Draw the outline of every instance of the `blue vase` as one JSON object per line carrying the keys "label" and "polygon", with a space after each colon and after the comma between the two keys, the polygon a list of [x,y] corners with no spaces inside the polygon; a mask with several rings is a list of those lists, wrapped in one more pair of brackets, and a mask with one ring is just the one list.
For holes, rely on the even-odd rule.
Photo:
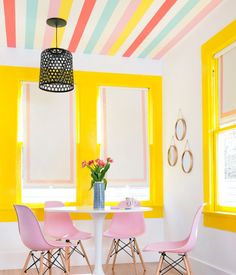
{"label": "blue vase", "polygon": [[103,209],[105,205],[105,184],[102,182],[95,182],[93,187],[94,191],[94,200],[93,205],[94,209]]}

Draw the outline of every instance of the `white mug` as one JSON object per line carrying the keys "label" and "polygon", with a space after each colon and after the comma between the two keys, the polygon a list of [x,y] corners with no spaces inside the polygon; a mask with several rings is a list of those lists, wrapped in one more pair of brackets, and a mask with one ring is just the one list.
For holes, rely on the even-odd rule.
{"label": "white mug", "polygon": [[130,197],[126,197],[126,207],[127,207],[131,208],[135,206],[135,199]]}

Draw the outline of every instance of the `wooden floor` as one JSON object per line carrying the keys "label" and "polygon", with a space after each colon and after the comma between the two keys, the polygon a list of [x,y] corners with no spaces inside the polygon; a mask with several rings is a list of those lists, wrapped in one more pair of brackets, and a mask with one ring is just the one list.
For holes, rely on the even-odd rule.
{"label": "wooden floor", "polygon": [[[133,275],[135,274],[134,269],[132,264],[117,264],[114,271],[112,271],[111,266],[110,264],[108,268],[109,269],[105,272],[106,274],[107,275]],[[146,263],[146,266],[147,270],[144,274],[141,264],[137,264],[137,270],[139,275],[155,275],[157,265],[155,264],[157,263]],[[82,274],[89,273],[89,271],[87,267],[73,267],[71,270],[71,274]],[[20,270],[0,270],[0,275],[20,275]],[[61,275],[65,274],[61,271],[58,271],[58,269],[54,269],[52,273],[54,275]],[[37,275],[38,273],[34,270],[26,272],[26,275]],[[168,275],[175,275],[179,273],[177,273],[173,271],[169,271]],[[48,274],[48,273],[49,272],[45,273]]]}

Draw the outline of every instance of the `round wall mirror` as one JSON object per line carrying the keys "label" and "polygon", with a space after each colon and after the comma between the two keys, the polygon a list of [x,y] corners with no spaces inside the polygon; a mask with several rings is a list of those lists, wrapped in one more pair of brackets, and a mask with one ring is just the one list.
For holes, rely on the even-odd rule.
{"label": "round wall mirror", "polygon": [[175,145],[171,145],[168,150],[168,162],[170,166],[175,166],[176,162],[177,164],[178,156],[178,151],[176,146]]}
{"label": "round wall mirror", "polygon": [[184,173],[190,173],[193,167],[193,156],[191,151],[189,150],[185,150],[182,155],[182,169]]}
{"label": "round wall mirror", "polygon": [[183,140],[186,135],[187,126],[186,125],[186,121],[182,118],[181,118],[177,120],[175,126],[175,135],[176,139],[180,141]]}

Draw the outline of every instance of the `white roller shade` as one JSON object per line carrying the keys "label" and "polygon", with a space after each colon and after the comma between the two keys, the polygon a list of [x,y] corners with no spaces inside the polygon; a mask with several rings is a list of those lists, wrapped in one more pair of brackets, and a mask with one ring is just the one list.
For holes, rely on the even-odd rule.
{"label": "white roller shade", "polygon": [[45,92],[38,89],[38,83],[29,83],[24,85],[23,96],[23,126],[24,130],[23,139],[23,179],[24,185],[39,185],[43,186],[52,185],[71,185],[75,184],[75,127],[74,92],[61,94]]}
{"label": "white roller shade", "polygon": [[102,129],[101,156],[105,158],[110,157],[115,160],[108,174],[109,185],[138,186],[149,186],[149,151],[147,131],[147,89],[139,88],[111,87],[104,87],[100,89],[101,103],[101,111]]}
{"label": "white roller shade", "polygon": [[222,54],[219,58],[219,117],[220,115],[219,120],[221,125],[228,123],[229,123],[236,120],[236,49],[234,46],[233,48],[226,52]]}

